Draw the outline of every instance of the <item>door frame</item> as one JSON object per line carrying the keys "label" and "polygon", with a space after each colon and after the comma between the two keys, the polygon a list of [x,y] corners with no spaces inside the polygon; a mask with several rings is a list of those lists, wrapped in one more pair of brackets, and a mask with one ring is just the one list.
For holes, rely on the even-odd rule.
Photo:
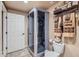
{"label": "door frame", "polygon": [[[5,42],[3,41],[7,41],[7,15],[7,10],[5,6],[4,2],[2,2],[2,55],[6,56],[7,55],[7,42],[6,43],[6,44],[4,44]],[[5,28],[6,32],[4,31],[4,19],[5,19],[5,20],[6,26],[5,24],[6,30]],[[6,38],[5,40],[4,38],[4,32],[5,32]],[[6,14],[5,18],[4,17],[4,12]],[[6,47],[4,47],[5,45]]]}

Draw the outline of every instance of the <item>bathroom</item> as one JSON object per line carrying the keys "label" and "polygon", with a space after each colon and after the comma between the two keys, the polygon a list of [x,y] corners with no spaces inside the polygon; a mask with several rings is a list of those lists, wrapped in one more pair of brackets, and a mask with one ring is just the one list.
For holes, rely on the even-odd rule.
{"label": "bathroom", "polygon": [[[26,2],[22,1],[0,1],[0,15],[1,13],[0,18],[0,48],[1,48],[0,51],[0,55],[3,57],[26,57],[39,56],[37,52],[41,51],[42,48],[43,49],[42,51],[44,51],[44,52],[40,53],[39,54],[41,54],[42,54],[44,58],[46,53],[48,54],[45,56],[49,57],[48,56],[52,51],[53,53],[53,41],[55,41],[60,44],[62,41],[63,45],[63,48],[61,56],[52,53],[50,56],[53,57],[79,57],[79,51],[78,53],[79,47],[79,38],[78,40],[79,36],[79,10],[78,12],[79,7],[77,6],[79,6],[79,2],[77,1],[42,1],[44,2],[40,1],[30,1]],[[32,51],[33,50],[34,50],[34,54],[28,51],[31,49],[32,48],[28,46],[32,44],[33,43]],[[38,44],[39,45],[39,44],[43,45],[39,47],[43,47],[40,49],[39,49]],[[2,21],[5,20],[5,16],[7,20],[8,18],[9,20],[7,21]],[[21,34],[21,38],[18,33],[20,33],[18,32],[22,32]],[[31,19],[31,15],[33,19],[30,22],[29,20]],[[11,33],[6,31],[13,31]],[[29,39],[33,39],[30,41],[29,43]],[[13,23],[14,24],[16,25],[10,25]],[[16,20],[14,20],[12,19],[16,18]],[[24,19],[23,21],[19,19]],[[44,24],[39,24],[42,22]],[[38,18],[38,22],[36,21]],[[32,33],[28,32],[31,31]],[[13,20],[11,21],[10,19],[11,19]],[[19,20],[19,21],[17,20],[18,18]],[[14,22],[16,21],[16,24]],[[18,34],[19,38],[17,36]],[[48,51],[46,52],[45,52],[46,50]],[[23,39],[25,40],[20,40]],[[41,40],[44,39],[46,40]],[[27,53],[24,52],[26,51]],[[16,6],[17,4],[17,8]],[[13,22],[11,23],[9,22]],[[8,30],[7,28],[8,26]],[[5,31],[4,29],[5,27]],[[15,46],[14,44],[15,42]],[[28,49],[29,47],[30,49]],[[40,50],[38,51],[38,50],[38,49]],[[12,16],[13,15],[15,16]],[[45,20],[42,20],[43,19]],[[42,25],[44,26],[41,26]],[[15,27],[16,26],[18,27]],[[43,29],[40,29],[41,28]],[[6,35],[5,33],[6,32]],[[8,34],[9,33],[11,34]],[[41,33],[43,34],[40,34]],[[31,34],[33,35],[30,35]],[[16,40],[17,39],[19,40]],[[33,40],[35,41],[32,41]]]}

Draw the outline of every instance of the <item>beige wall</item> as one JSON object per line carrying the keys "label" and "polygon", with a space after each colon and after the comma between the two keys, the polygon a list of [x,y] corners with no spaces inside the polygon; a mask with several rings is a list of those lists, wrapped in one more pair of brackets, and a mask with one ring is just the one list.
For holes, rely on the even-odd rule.
{"label": "beige wall", "polygon": [[[75,44],[69,44],[65,43],[65,49],[64,56],[67,57],[74,57],[78,56],[79,58],[79,26],[77,26],[77,35],[76,39],[77,37]],[[52,40],[54,39],[54,30],[53,32],[54,26],[54,18],[53,11],[55,7],[59,6],[63,6],[63,3],[61,2],[59,2],[49,8],[48,10],[49,12],[49,39],[53,39]]]}

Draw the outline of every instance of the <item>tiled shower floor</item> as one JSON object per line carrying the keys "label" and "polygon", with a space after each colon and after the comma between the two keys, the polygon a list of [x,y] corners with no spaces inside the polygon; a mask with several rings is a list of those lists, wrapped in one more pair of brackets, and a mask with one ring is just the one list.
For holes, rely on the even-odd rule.
{"label": "tiled shower floor", "polygon": [[7,54],[7,57],[32,57],[29,52],[27,48],[23,49],[22,50],[10,53]]}

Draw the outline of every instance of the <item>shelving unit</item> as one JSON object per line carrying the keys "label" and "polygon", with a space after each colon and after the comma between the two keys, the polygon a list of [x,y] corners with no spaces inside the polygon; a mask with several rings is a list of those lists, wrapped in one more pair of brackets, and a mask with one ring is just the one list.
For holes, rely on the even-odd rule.
{"label": "shelving unit", "polygon": [[[63,32],[60,34],[63,35],[62,37],[63,37],[64,41],[74,41],[72,43],[75,42],[76,39],[76,16],[75,15],[76,15],[76,13],[79,10],[79,5],[77,4],[77,5],[73,5],[74,6],[68,7],[68,8],[62,9],[61,8],[54,11],[54,15],[55,15],[55,17],[64,17],[61,19],[58,20],[58,23],[59,23],[59,21],[61,21],[63,27],[63,29],[60,29],[60,31],[63,30]],[[58,34],[60,35],[58,31],[57,33],[55,32],[56,33],[55,36],[57,36]],[[55,30],[57,30],[56,28]],[[62,21],[61,20],[62,20]],[[63,23],[62,22],[63,22]],[[60,27],[60,26],[59,26]]]}

